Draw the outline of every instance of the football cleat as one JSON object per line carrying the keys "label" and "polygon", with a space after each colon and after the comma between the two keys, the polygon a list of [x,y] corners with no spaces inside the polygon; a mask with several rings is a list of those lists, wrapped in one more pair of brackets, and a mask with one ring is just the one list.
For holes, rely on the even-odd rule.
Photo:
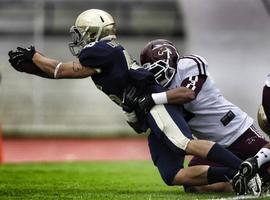
{"label": "football cleat", "polygon": [[258,166],[256,157],[253,157],[249,158],[242,162],[240,166],[240,172],[244,177],[248,179],[255,176],[255,175],[258,171]]}
{"label": "football cleat", "polygon": [[247,184],[248,192],[248,193],[253,195],[256,196],[260,196],[262,192],[262,181],[258,173],[256,173],[254,177],[249,180]]}
{"label": "football cleat", "polygon": [[262,193],[265,194],[270,194],[270,182],[263,182],[262,180]]}
{"label": "football cleat", "polygon": [[239,170],[233,178],[232,181],[233,190],[235,191],[236,195],[242,195],[247,194],[248,190],[248,186],[247,185],[246,180],[240,172]]}
{"label": "football cleat", "polygon": [[237,196],[250,194],[256,196],[260,196],[262,192],[262,181],[258,173],[256,173],[253,177],[248,179],[239,171],[238,171],[236,175],[233,177],[232,182],[233,189]]}

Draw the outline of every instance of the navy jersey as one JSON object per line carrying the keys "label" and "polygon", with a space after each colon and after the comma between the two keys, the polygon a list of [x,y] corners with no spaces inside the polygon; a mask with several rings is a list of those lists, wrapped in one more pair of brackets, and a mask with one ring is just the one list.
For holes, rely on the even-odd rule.
{"label": "navy jersey", "polygon": [[[84,66],[94,68],[100,73],[95,74],[91,76],[93,81],[99,89],[100,89],[116,103],[121,106],[123,97],[124,89],[131,85],[136,87],[138,95],[148,94],[156,92],[162,92],[166,90],[156,83],[152,73],[137,65],[131,58],[122,46],[118,44],[113,40],[108,40],[89,44],[82,50],[79,56],[79,61]],[[146,115],[143,113],[136,113],[138,118],[141,130],[146,130],[150,128],[152,132],[152,136],[149,140],[149,145],[152,158],[159,170],[162,176],[167,182],[171,182],[175,176],[175,175],[183,165],[182,165],[185,153],[182,146],[176,146],[174,141],[184,140],[183,144],[187,141],[186,137],[191,139],[191,133],[182,116],[180,106],[175,106],[166,104],[168,105],[159,105],[155,111],[154,110],[155,115],[150,112]],[[168,130],[174,132],[175,135],[179,134],[179,137],[171,141],[167,134]],[[165,117],[159,116],[159,114],[164,114]],[[173,129],[169,128],[172,124]],[[178,127],[180,131],[176,130]]]}
{"label": "navy jersey", "polygon": [[124,89],[130,84],[134,85],[138,88],[143,88],[146,92],[145,87],[150,84],[150,82],[154,80],[152,74],[146,70],[138,66],[135,61],[131,58],[122,46],[118,44],[115,40],[106,40],[93,43],[89,43],[81,52],[79,56],[79,61],[83,66],[97,69],[98,73],[91,76],[97,88],[101,90],[110,97],[110,99],[117,103],[119,105],[121,105],[123,94]]}

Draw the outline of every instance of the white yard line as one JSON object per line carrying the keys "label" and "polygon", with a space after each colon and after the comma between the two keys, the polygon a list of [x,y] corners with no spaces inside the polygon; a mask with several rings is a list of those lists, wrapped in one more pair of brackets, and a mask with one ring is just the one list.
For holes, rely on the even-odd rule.
{"label": "white yard line", "polygon": [[239,200],[254,199],[261,199],[265,198],[270,197],[270,194],[264,194],[258,197],[251,195],[236,196],[234,197],[220,198],[206,199],[209,200]]}

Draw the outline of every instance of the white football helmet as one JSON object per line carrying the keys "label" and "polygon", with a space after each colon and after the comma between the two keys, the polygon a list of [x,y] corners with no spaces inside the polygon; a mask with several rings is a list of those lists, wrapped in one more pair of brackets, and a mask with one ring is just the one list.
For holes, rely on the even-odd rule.
{"label": "white football helmet", "polygon": [[116,38],[115,33],[116,32],[114,20],[110,14],[102,10],[96,9],[91,9],[83,12],[78,16],[76,20],[75,25],[70,28],[71,38],[72,36],[72,42],[69,43],[69,48],[71,52],[74,56],[78,56],[80,52],[84,46],[92,42],[96,42],[106,37],[111,38]]}
{"label": "white football helmet", "polygon": [[270,136],[270,126],[265,113],[264,109],[262,105],[261,104],[258,110],[257,117],[258,123],[261,129],[269,136]]}

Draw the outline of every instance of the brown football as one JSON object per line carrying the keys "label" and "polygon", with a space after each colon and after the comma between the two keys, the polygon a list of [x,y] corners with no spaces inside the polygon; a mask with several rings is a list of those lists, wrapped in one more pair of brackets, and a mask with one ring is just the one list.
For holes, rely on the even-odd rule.
{"label": "brown football", "polygon": [[53,78],[51,77],[44,72],[37,66],[32,62],[30,61],[25,61],[21,64],[20,71],[22,71],[26,73],[37,75],[45,78]]}
{"label": "brown football", "polygon": [[32,74],[40,73],[43,71],[37,67],[33,62],[28,61],[24,61],[21,65],[21,70],[24,72]]}

